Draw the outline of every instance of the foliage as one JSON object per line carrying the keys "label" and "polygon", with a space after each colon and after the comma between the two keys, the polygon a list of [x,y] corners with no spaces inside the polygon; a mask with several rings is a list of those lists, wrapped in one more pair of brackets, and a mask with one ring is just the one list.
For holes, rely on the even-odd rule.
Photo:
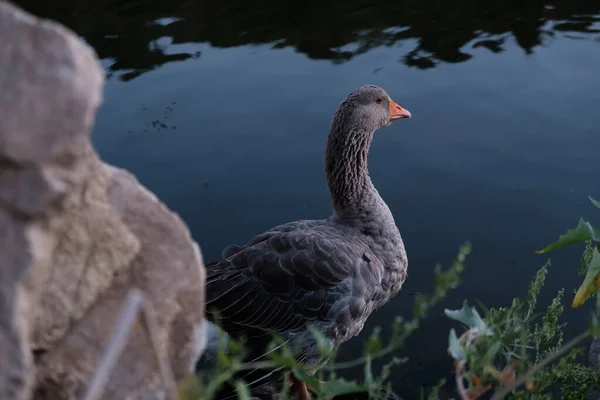
{"label": "foliage", "polygon": [[[585,399],[589,390],[600,390],[600,377],[588,367],[577,363],[576,358],[581,352],[579,345],[592,333],[598,332],[598,310],[593,316],[591,329],[583,332],[564,345],[562,327],[559,319],[564,310],[561,301],[565,290],[560,290],[545,311],[540,321],[534,323],[537,300],[548,272],[549,261],[538,272],[530,284],[527,299],[515,298],[510,307],[489,309],[482,319],[477,311],[465,302],[461,310],[445,311],[446,315],[466,326],[466,330],[459,337],[453,328],[449,336],[449,352],[455,360],[457,389],[462,399],[475,399],[495,389],[492,399],[500,399],[509,394],[515,399],[551,399],[553,392],[560,390],[562,399]],[[585,242],[586,247],[582,256],[580,274],[585,277],[573,301],[573,307],[578,307],[600,289],[600,243],[600,231],[581,218],[577,227],[560,236],[558,240],[537,253],[542,254],[574,243]],[[600,203],[590,197],[592,204],[600,209]],[[600,299],[596,308],[600,309]]]}
{"label": "foliage", "polygon": [[[496,400],[504,398],[530,400],[552,399],[557,393],[564,400],[585,400],[591,390],[600,391],[600,375],[577,361],[583,353],[582,345],[585,339],[600,333],[600,296],[597,302],[590,326],[565,343],[562,321],[564,289],[559,290],[549,304],[544,305],[543,313],[538,311],[538,300],[550,268],[549,261],[537,271],[530,284],[527,295],[513,300],[508,306],[487,309],[483,306],[476,308],[465,301],[459,310],[444,310],[445,315],[460,324],[449,332],[448,352],[455,362],[455,388],[461,400],[474,400],[483,396]],[[465,258],[471,249],[468,244],[461,248],[457,258],[449,269],[436,268],[433,294],[415,296],[412,319],[406,320],[399,317],[393,322],[391,339],[386,343],[381,340],[379,328],[375,328],[364,344],[364,357],[348,362],[337,362],[337,349],[330,350],[322,334],[317,330],[313,330],[321,354],[329,360],[313,375],[302,365],[296,362],[290,350],[285,346],[275,347],[268,360],[249,364],[243,363],[244,346],[229,339],[229,347],[219,346],[217,368],[208,376],[191,378],[180,389],[182,399],[211,399],[222,384],[229,381],[238,389],[238,398],[249,399],[250,393],[243,382],[234,380],[235,372],[256,368],[284,367],[312,387],[315,399],[334,398],[359,393],[365,398],[376,399],[384,397],[390,386],[388,380],[394,366],[407,361],[393,356],[404,344],[408,336],[415,331],[434,305],[440,302],[460,281],[459,275],[464,269]],[[572,306],[577,308],[600,289],[600,231],[581,218],[579,224],[562,235],[553,243],[537,252],[541,254],[583,241],[586,246],[581,258],[580,275],[585,278],[574,298]],[[364,366],[364,380],[360,383],[337,377],[341,370],[357,366]],[[447,381],[442,380],[429,393],[421,392],[421,400],[435,400],[440,398],[440,391]],[[373,369],[373,360],[392,356],[391,360],[375,373]],[[290,398],[289,385],[284,383],[282,391],[274,397],[283,399]],[[593,205],[600,208],[600,202],[590,198]],[[283,343],[276,337],[274,346]]]}
{"label": "foliage", "polygon": [[[561,301],[565,290],[560,290],[542,315],[541,322],[535,312],[538,296],[544,284],[548,272],[549,262],[539,270],[529,286],[529,292],[527,298],[515,298],[509,307],[494,308],[487,310],[484,317],[480,317],[476,309],[465,303],[460,310],[446,310],[445,315],[461,323],[467,328],[459,337],[453,328],[448,339],[450,352],[456,361],[457,381],[459,391],[463,390],[463,398],[475,399],[493,389],[496,393],[493,398],[502,398],[498,393],[513,392],[513,399],[551,399],[553,390],[560,390],[564,399],[584,399],[588,388],[600,389],[600,380],[596,374],[588,368],[575,362],[575,358],[581,349],[575,349],[588,335],[587,331],[563,347],[563,339],[562,324],[558,321],[564,309]],[[574,387],[574,380],[566,377],[576,377],[581,386]],[[566,353],[557,363],[551,362]],[[521,382],[525,386],[516,388]],[[465,380],[467,385],[461,388]]]}
{"label": "foliage", "polygon": [[572,364],[569,368],[565,368],[562,375],[557,378],[557,382],[561,385],[563,398],[565,400],[572,400],[585,399],[590,390],[598,390],[598,375],[589,367],[578,364]]}
{"label": "foliage", "polygon": [[[557,241],[538,251],[539,255],[545,253],[567,246],[578,243],[585,242],[587,246],[586,254],[584,252],[584,269],[586,272],[584,281],[578,290],[572,303],[573,308],[579,307],[594,293],[600,289],[600,229],[596,229],[588,222],[581,218],[576,228],[567,230],[565,234],[559,236]],[[588,197],[594,206],[600,209],[600,203],[591,197]],[[592,243],[597,243],[594,249]]]}

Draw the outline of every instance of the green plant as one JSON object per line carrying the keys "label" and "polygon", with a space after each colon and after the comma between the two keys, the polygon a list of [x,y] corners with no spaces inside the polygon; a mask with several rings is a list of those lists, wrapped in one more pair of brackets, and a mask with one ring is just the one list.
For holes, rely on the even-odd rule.
{"label": "green plant", "polygon": [[[456,386],[462,399],[475,399],[494,389],[493,400],[504,398],[509,393],[513,399],[550,399],[553,390],[561,390],[563,400],[585,399],[588,391],[600,389],[600,377],[588,367],[575,362],[577,355],[581,354],[581,349],[577,347],[587,338],[598,331],[598,312],[600,305],[599,298],[590,330],[585,330],[563,346],[563,331],[559,319],[564,309],[561,302],[565,290],[561,290],[546,309],[540,322],[534,323],[537,299],[548,272],[549,261],[538,272],[529,287],[527,299],[514,299],[510,307],[487,310],[484,318],[465,302],[462,309],[454,311],[446,310],[446,315],[464,324],[467,329],[459,337],[452,328],[449,338],[449,350],[456,363]],[[600,242],[600,231],[581,218],[577,227],[560,236],[558,240],[537,253],[542,254],[574,243],[585,242],[586,246],[582,256],[580,274],[585,277],[572,303],[572,307],[578,307],[600,288]],[[600,203],[590,197],[592,204],[600,209]]]}
{"label": "green plant", "polygon": [[[564,234],[559,236],[558,240],[538,252],[540,255],[563,247],[582,242],[586,242],[586,249],[583,254],[582,267],[579,273],[584,273],[584,281],[578,290],[572,303],[572,307],[576,308],[580,306],[594,293],[600,289],[600,229],[596,229],[588,222],[581,218],[576,228],[570,229]],[[591,204],[600,209],[600,203],[589,196]]]}
{"label": "green plant", "polygon": [[[563,399],[585,399],[585,395],[590,388],[600,389],[600,379],[591,369],[574,361],[581,350],[576,347],[589,335],[587,330],[563,346],[563,335],[560,317],[564,309],[561,301],[564,291],[560,290],[540,318],[535,312],[538,296],[544,284],[548,270],[549,262],[539,270],[529,286],[527,298],[515,298],[509,307],[490,308],[482,318],[477,310],[465,302],[461,310],[446,310],[445,314],[450,318],[462,323],[467,329],[459,336],[453,328],[449,336],[449,350],[455,361],[456,382],[458,391],[462,399],[476,399],[491,390],[496,391],[491,399],[499,399],[511,392],[513,399],[551,399],[552,390],[560,389]],[[578,376],[578,380],[586,384],[575,389],[573,381],[565,378]]]}

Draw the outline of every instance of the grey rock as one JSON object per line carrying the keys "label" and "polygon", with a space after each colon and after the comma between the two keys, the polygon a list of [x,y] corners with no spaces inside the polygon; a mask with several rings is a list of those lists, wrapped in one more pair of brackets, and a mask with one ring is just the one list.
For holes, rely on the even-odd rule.
{"label": "grey rock", "polygon": [[[80,397],[94,372],[105,343],[113,331],[123,303],[131,288],[141,289],[155,310],[158,323],[158,348],[167,358],[176,380],[182,380],[193,368],[193,364],[203,349],[204,268],[200,251],[183,222],[130,174],[102,162],[90,144],[89,133],[102,98],[104,78],[95,53],[72,32],[56,23],[38,19],[10,4],[0,0],[0,159],[0,357],[0,398],[20,399],[39,398],[72,399]],[[138,323],[104,389],[104,398],[165,398],[165,393],[149,337]]]}

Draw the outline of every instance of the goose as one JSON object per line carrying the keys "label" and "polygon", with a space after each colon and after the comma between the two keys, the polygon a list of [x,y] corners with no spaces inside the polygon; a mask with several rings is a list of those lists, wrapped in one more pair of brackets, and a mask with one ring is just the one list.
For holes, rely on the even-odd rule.
{"label": "goose", "polygon": [[[243,245],[231,245],[222,252],[222,259],[206,264],[206,317],[231,336],[245,339],[248,350],[247,362],[262,360],[275,333],[290,345],[297,361],[315,369],[323,362],[314,336],[309,329],[313,327],[322,332],[331,350],[360,333],[370,314],[397,294],[407,277],[407,256],[401,235],[390,210],[372,183],[368,171],[367,156],[375,132],[397,120],[411,118],[411,113],[393,101],[383,88],[367,84],[351,92],[339,105],[332,120],[325,153],[325,172],[333,210],[327,219],[300,220],[276,226],[256,236]],[[268,384],[281,369],[271,371],[257,370],[240,372],[235,378],[243,379],[253,391]],[[309,399],[309,387],[292,377],[293,389],[297,399]],[[218,395],[221,399],[236,393],[231,385]]]}

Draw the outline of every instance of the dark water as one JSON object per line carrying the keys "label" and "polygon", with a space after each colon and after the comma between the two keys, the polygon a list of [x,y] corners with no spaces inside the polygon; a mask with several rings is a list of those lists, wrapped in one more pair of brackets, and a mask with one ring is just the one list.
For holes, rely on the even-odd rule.
{"label": "dark water", "polygon": [[[323,152],[330,119],[339,101],[352,89],[367,82],[383,86],[397,102],[412,112],[412,120],[397,122],[376,135],[369,161],[372,179],[394,213],[409,255],[409,278],[400,296],[371,317],[369,326],[384,325],[396,314],[409,315],[413,292],[429,292],[435,263],[449,264],[461,243],[470,239],[475,247],[462,285],[443,305],[458,308],[463,298],[478,299],[489,305],[507,304],[512,297],[524,294],[529,280],[546,259],[533,253],[576,222],[579,216],[598,219],[586,196],[600,197],[600,3],[589,1],[425,1],[371,2],[355,0],[285,2],[277,1],[132,1],[98,0],[91,2],[17,2],[38,15],[59,20],[77,32],[97,50],[109,77],[92,139],[104,160],[128,169],[186,220],[207,259],[214,259],[228,243],[240,243],[276,224],[302,218],[328,217],[330,208],[323,172]],[[412,360],[394,376],[395,388],[409,400],[450,372],[452,365],[445,351],[449,326],[439,308],[402,353]],[[568,304],[571,289],[577,285],[578,249],[555,253],[543,301],[565,286]],[[587,308],[568,312],[567,336],[584,327],[589,313]],[[344,346],[347,357],[360,353],[360,337]]]}

